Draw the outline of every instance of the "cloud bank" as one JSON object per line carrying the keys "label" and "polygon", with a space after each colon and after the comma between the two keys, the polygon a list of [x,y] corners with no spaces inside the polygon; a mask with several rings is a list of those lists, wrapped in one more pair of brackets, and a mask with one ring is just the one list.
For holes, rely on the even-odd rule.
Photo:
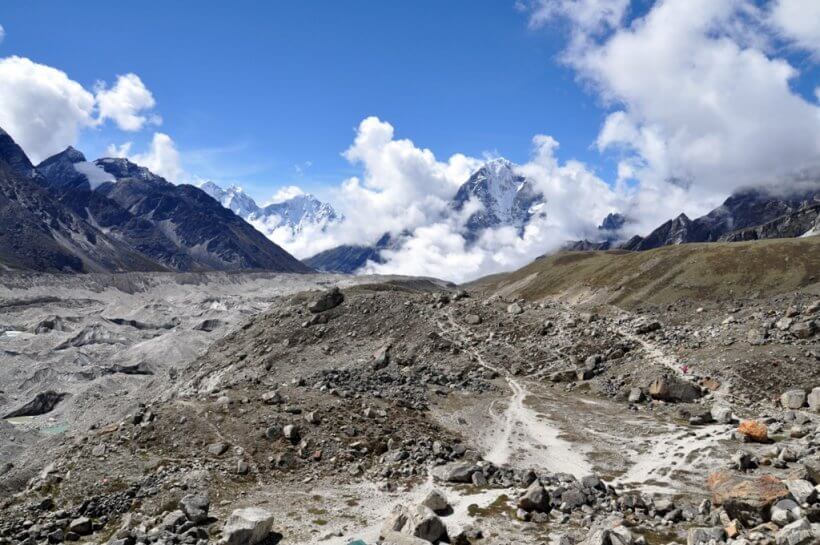
{"label": "cloud bank", "polygon": [[463,237],[465,219],[447,209],[446,202],[482,161],[461,154],[439,162],[431,150],[416,147],[410,140],[395,140],[393,127],[374,117],[362,122],[346,158],[364,168],[364,178],[346,180],[337,194],[349,221],[333,234],[334,242],[371,243],[387,230],[403,239],[399,248],[383,251],[384,264],[369,263],[365,272],[423,274],[460,281],[517,267],[569,240],[592,236],[604,215],[615,210],[637,219],[629,228],[642,234],[683,211],[695,217],[718,205],[732,191],[752,185],[785,184],[797,174],[820,170],[820,87],[809,97],[794,91],[801,70],[789,60],[792,53],[808,54],[814,63],[820,50],[820,3],[795,0],[779,0],[761,4],[745,0],[658,0],[635,18],[630,0],[537,0],[517,4],[528,13],[531,28],[561,28],[568,38],[559,60],[574,70],[582,87],[596,96],[606,114],[593,146],[604,156],[614,156],[618,162],[618,179],[605,182],[588,166],[573,160],[562,162],[557,157],[558,141],[544,134],[534,137],[532,159],[518,168],[546,197],[546,216],[533,219],[521,236],[510,228],[489,229],[471,246]]}
{"label": "cloud bank", "polygon": [[155,104],[153,97],[137,75],[131,74],[118,76],[116,84],[110,89],[100,83],[92,93],[61,70],[16,55],[0,59],[0,124],[21,146],[35,163],[76,143],[80,132],[85,129],[97,127],[111,119],[121,130],[139,130],[146,122],[157,123],[161,120],[151,111]]}

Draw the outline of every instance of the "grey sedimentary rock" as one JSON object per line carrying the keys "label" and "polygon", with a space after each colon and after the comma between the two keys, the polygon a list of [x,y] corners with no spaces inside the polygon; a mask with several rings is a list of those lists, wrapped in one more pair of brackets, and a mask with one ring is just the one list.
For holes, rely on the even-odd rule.
{"label": "grey sedimentary rock", "polygon": [[204,494],[190,494],[183,497],[179,503],[179,507],[189,520],[195,524],[200,524],[204,522],[208,519],[208,514],[210,503],[208,496]]}
{"label": "grey sedimentary rock", "polygon": [[324,292],[320,295],[308,305],[308,310],[313,313],[318,313],[326,311],[341,305],[344,301],[344,296],[337,286]]}
{"label": "grey sedimentary rock", "polygon": [[270,533],[273,521],[273,517],[271,513],[261,508],[252,507],[234,510],[226,522],[222,534],[223,535],[222,542],[227,545],[255,545],[266,539]]}

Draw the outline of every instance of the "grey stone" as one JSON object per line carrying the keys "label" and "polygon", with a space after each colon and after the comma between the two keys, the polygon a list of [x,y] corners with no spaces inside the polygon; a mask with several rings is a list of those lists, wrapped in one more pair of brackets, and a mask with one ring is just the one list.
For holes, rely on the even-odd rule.
{"label": "grey stone", "polygon": [[806,339],[810,338],[814,335],[816,328],[815,321],[807,321],[805,322],[799,322],[793,325],[791,329],[791,333],[796,337],[802,339]]}
{"label": "grey stone", "polygon": [[214,443],[209,445],[207,449],[210,454],[215,456],[219,456],[225,453],[228,449],[228,444],[221,442],[217,442],[219,443]]}
{"label": "grey stone", "polygon": [[713,405],[710,412],[712,418],[716,423],[723,424],[727,424],[731,423],[732,419],[732,410],[730,407],[723,405]]}
{"label": "grey stone", "polygon": [[807,398],[808,403],[810,408],[815,411],[820,411],[820,387],[815,387],[809,394]]}
{"label": "grey stone", "polygon": [[179,503],[179,507],[189,520],[195,524],[200,524],[205,522],[208,518],[208,514],[210,503],[208,496],[205,494],[188,494],[181,499]]}
{"label": "grey stone", "polygon": [[467,314],[464,319],[465,323],[469,325],[478,325],[482,323],[482,317],[476,314]]}
{"label": "grey stone", "polygon": [[783,408],[792,409],[800,409],[806,402],[806,394],[804,390],[800,389],[792,389],[782,393],[780,400]]}
{"label": "grey stone", "polygon": [[446,527],[439,517],[428,507],[423,504],[411,509],[401,505],[396,505],[383,525],[381,531],[382,536],[395,532],[412,536],[434,543],[447,537],[447,531]]}
{"label": "grey stone", "polygon": [[222,532],[222,543],[229,545],[255,545],[266,539],[270,533],[273,521],[273,517],[271,513],[260,508],[252,507],[234,510],[226,522]]}
{"label": "grey stone", "polygon": [[68,530],[80,536],[84,536],[92,534],[93,530],[92,523],[90,519],[86,517],[80,517],[73,520],[69,523]]}
{"label": "grey stone", "polygon": [[308,310],[313,313],[318,313],[326,311],[341,305],[344,301],[344,296],[337,286],[320,295],[308,305]]}
{"label": "grey stone", "polygon": [[814,536],[811,525],[806,519],[801,519],[787,525],[777,532],[775,536],[776,545],[805,545],[814,541]]}
{"label": "grey stone", "polygon": [[775,503],[771,508],[771,521],[780,526],[784,526],[800,518],[801,514],[801,510],[798,504],[794,500],[788,499],[784,499]]}
{"label": "grey stone", "polygon": [[633,403],[637,403],[642,401],[644,395],[642,388],[636,387],[630,390],[628,397],[628,402]]}
{"label": "grey stone", "polygon": [[421,503],[425,506],[429,508],[434,512],[438,514],[446,513],[449,510],[450,506],[445,496],[439,490],[432,490]]}
{"label": "grey stone", "polygon": [[448,482],[465,483],[472,483],[472,474],[479,470],[479,468],[473,464],[465,462],[461,462],[435,468],[434,469],[434,475],[441,480]]}
{"label": "grey stone", "polygon": [[536,480],[530,485],[522,496],[517,500],[517,506],[527,512],[547,512],[549,509],[549,495],[540,482]]}
{"label": "grey stone", "polygon": [[708,544],[713,541],[716,542],[723,542],[725,537],[725,530],[721,527],[697,527],[693,528],[690,528],[687,534],[687,545],[691,545]]}
{"label": "grey stone", "polygon": [[685,379],[679,377],[667,376],[661,376],[654,380],[649,387],[649,395],[654,399],[672,402],[682,402],[689,403],[695,401],[703,394],[699,387]]}
{"label": "grey stone", "polygon": [[788,480],[784,482],[792,495],[799,504],[811,503],[815,500],[817,493],[814,486],[809,481],[801,479],[797,479],[793,480]]}

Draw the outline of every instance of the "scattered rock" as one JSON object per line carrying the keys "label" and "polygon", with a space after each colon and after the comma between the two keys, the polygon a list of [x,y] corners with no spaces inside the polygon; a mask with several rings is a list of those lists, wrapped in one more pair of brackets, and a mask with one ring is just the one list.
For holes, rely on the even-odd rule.
{"label": "scattered rock", "polygon": [[337,286],[324,292],[320,295],[308,305],[308,310],[313,313],[320,313],[334,308],[340,305],[344,302],[344,296]]}
{"label": "scattered rock", "polygon": [[226,545],[255,545],[261,542],[267,538],[271,531],[273,520],[272,514],[267,511],[260,508],[252,507],[234,510],[226,522],[222,532],[222,542]]}
{"label": "scattered rock", "polygon": [[190,494],[185,496],[180,500],[179,505],[180,509],[193,524],[203,524],[208,518],[208,514],[210,503],[208,496],[204,494]]}

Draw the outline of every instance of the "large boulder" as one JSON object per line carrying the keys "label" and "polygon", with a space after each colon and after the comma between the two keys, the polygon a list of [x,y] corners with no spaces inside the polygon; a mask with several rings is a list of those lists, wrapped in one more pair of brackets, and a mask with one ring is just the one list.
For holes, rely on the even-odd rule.
{"label": "large boulder", "polygon": [[32,416],[37,416],[51,412],[68,394],[49,390],[38,394],[31,401],[19,408],[7,414],[3,418],[5,419],[17,417]]}
{"label": "large boulder", "polygon": [[803,464],[808,480],[816,485],[820,485],[820,458],[815,457],[811,458],[803,459]]}
{"label": "large boulder", "polygon": [[69,525],[68,530],[80,536],[86,536],[92,534],[93,530],[92,522],[89,518],[85,517],[79,517],[79,518],[72,520]]}
{"label": "large boulder", "polygon": [[450,509],[449,503],[444,495],[439,490],[431,490],[422,502],[423,505],[429,508],[434,512],[438,514],[442,514],[447,513]]}
{"label": "large boulder", "polygon": [[670,402],[680,402],[689,403],[694,401],[701,397],[702,393],[701,389],[696,385],[689,381],[680,377],[668,375],[664,375],[657,378],[649,385],[649,395],[654,399]]}
{"label": "large boulder", "polygon": [[548,493],[538,480],[532,483],[521,497],[517,500],[517,506],[527,512],[539,512],[543,513],[549,511],[550,503],[550,498]]}
{"label": "large boulder", "polygon": [[771,508],[771,521],[782,527],[801,518],[802,513],[799,505],[792,499],[787,498],[777,501]]}
{"label": "large boulder", "polygon": [[715,405],[711,407],[710,413],[711,417],[716,423],[723,424],[727,424],[731,423],[732,419],[732,410],[730,407],[723,405]]}
{"label": "large boulder", "polygon": [[424,505],[419,505],[413,508],[408,508],[402,505],[396,505],[382,527],[381,533],[383,537],[394,532],[419,538],[431,543],[435,543],[447,537],[447,528],[438,516],[428,507]]}
{"label": "large boulder", "polygon": [[308,310],[313,313],[320,313],[331,309],[341,305],[344,301],[344,296],[337,286],[324,292],[308,304]]}
{"label": "large boulder", "polygon": [[817,496],[817,492],[813,484],[806,480],[800,479],[786,480],[785,483],[790,492],[797,502],[801,504],[813,503]]}
{"label": "large boulder", "polygon": [[180,509],[193,524],[201,524],[207,521],[210,502],[208,496],[204,494],[190,494],[185,496],[180,500],[179,505]]}
{"label": "large boulder", "polygon": [[815,411],[820,411],[820,387],[814,387],[811,391],[807,397],[807,401],[810,408]]}
{"label": "large boulder", "polygon": [[751,441],[761,443],[765,443],[769,441],[768,434],[768,428],[764,423],[754,420],[745,420],[740,423],[738,427],[738,432],[745,436]]}
{"label": "large boulder", "polygon": [[252,507],[234,510],[226,522],[222,532],[222,543],[226,545],[255,545],[265,540],[270,534],[273,521],[273,515],[269,512],[260,508]]}
{"label": "large boulder", "polygon": [[792,389],[783,393],[780,400],[783,408],[790,409],[800,409],[806,404],[806,392],[801,389]]}
{"label": "large boulder", "polygon": [[457,483],[472,483],[472,478],[473,474],[479,471],[479,467],[471,463],[465,462],[457,462],[441,466],[439,466],[433,469],[433,476],[441,481]]}
{"label": "large boulder", "polygon": [[768,520],[770,516],[770,509],[773,504],[789,495],[789,491],[782,481],[770,475],[765,475],[750,477],[735,474],[725,471],[719,471],[709,475],[707,483],[712,496],[712,501],[714,505],[723,507],[730,518],[739,520],[744,526],[749,527],[757,525]]}
{"label": "large boulder", "polygon": [[807,545],[811,543],[815,543],[815,536],[812,530],[812,525],[804,518],[787,525],[777,532],[775,539],[777,545]]}

